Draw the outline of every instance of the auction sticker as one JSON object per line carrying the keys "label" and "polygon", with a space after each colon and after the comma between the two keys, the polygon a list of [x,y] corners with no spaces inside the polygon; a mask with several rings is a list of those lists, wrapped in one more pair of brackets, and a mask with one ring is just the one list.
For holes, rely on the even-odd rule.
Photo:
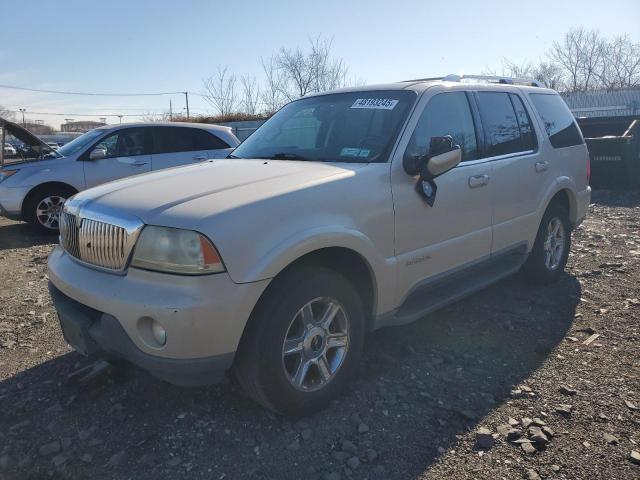
{"label": "auction sticker", "polygon": [[398,100],[391,99],[387,98],[365,98],[361,99],[357,99],[350,108],[355,109],[369,109],[392,110],[398,104]]}

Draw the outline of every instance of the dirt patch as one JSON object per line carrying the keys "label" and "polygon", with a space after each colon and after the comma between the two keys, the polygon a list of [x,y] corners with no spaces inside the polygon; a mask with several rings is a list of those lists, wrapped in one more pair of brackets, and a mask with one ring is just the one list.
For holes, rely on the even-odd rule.
{"label": "dirt patch", "polygon": [[632,450],[640,450],[640,242],[640,193],[596,192],[588,221],[576,231],[567,273],[557,284],[534,288],[515,276],[409,326],[376,332],[370,336],[360,375],[346,394],[323,411],[301,419],[282,419],[253,404],[234,384],[196,389],[175,388],[138,371],[110,371],[90,381],[80,382],[71,374],[90,363],[64,343],[47,291],[46,258],[56,238],[36,235],[24,224],[0,219],[0,478],[105,478],[311,478],[327,479],[420,478],[593,478],[628,479],[640,477],[640,467],[629,456]]}

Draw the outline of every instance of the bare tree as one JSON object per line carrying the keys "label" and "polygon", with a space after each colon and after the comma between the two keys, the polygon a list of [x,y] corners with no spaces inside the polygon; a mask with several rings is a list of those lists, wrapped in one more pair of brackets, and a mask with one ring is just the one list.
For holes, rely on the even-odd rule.
{"label": "bare tree", "polygon": [[287,100],[283,93],[283,87],[280,86],[287,82],[285,76],[276,66],[275,63],[274,56],[272,56],[266,60],[262,57],[261,62],[265,78],[265,83],[260,96],[265,109],[266,113],[271,114],[278,110]]}
{"label": "bare tree", "polygon": [[0,117],[6,120],[12,121],[15,117],[15,113],[7,108],[0,105]]}
{"label": "bare tree", "polygon": [[258,113],[258,108],[260,97],[260,90],[255,76],[243,75],[241,78],[242,96],[241,105],[244,112],[251,115],[254,115]]}
{"label": "bare tree", "polygon": [[341,58],[333,58],[331,54],[332,41],[321,37],[309,40],[309,51],[304,51],[299,47],[292,49],[283,47],[267,61],[263,61],[263,67],[267,81],[267,89],[270,97],[282,97],[286,100],[292,100],[310,93],[319,92],[341,87],[347,83],[347,76],[348,70]]}
{"label": "bare tree", "polygon": [[204,80],[205,92],[202,97],[212,106],[216,109],[219,115],[227,115],[235,111],[238,106],[238,102],[236,90],[236,86],[237,78],[235,74],[228,74],[228,67],[217,66],[217,73]]}
{"label": "bare tree", "polygon": [[147,111],[140,116],[141,121],[146,123],[165,122],[170,120],[170,116],[168,112],[163,112],[159,113],[155,112]]}
{"label": "bare tree", "polygon": [[628,35],[616,37],[612,40],[606,43],[602,62],[598,74],[599,79],[603,87],[608,89],[625,88],[630,88],[640,86],[640,43],[633,43]]}
{"label": "bare tree", "polygon": [[554,41],[548,57],[561,68],[566,77],[565,86],[567,91],[584,91],[600,87],[599,74],[606,50],[606,41],[597,30],[586,30],[582,28],[568,30],[561,42]]}

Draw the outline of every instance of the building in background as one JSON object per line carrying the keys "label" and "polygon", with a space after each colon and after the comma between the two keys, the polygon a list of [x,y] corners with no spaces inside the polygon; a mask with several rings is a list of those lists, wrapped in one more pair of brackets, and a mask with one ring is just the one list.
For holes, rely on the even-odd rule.
{"label": "building in background", "polygon": [[83,133],[96,128],[106,125],[106,122],[90,121],[72,121],[62,124],[61,125],[60,132],[70,132]]}

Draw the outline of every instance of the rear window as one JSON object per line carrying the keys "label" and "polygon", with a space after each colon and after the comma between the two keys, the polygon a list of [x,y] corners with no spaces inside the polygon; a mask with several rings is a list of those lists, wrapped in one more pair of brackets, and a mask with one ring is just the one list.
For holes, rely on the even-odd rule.
{"label": "rear window", "polygon": [[572,114],[560,96],[553,94],[530,94],[530,98],[543,121],[545,129],[554,148],[560,148],[582,144],[583,142],[580,132]]}

